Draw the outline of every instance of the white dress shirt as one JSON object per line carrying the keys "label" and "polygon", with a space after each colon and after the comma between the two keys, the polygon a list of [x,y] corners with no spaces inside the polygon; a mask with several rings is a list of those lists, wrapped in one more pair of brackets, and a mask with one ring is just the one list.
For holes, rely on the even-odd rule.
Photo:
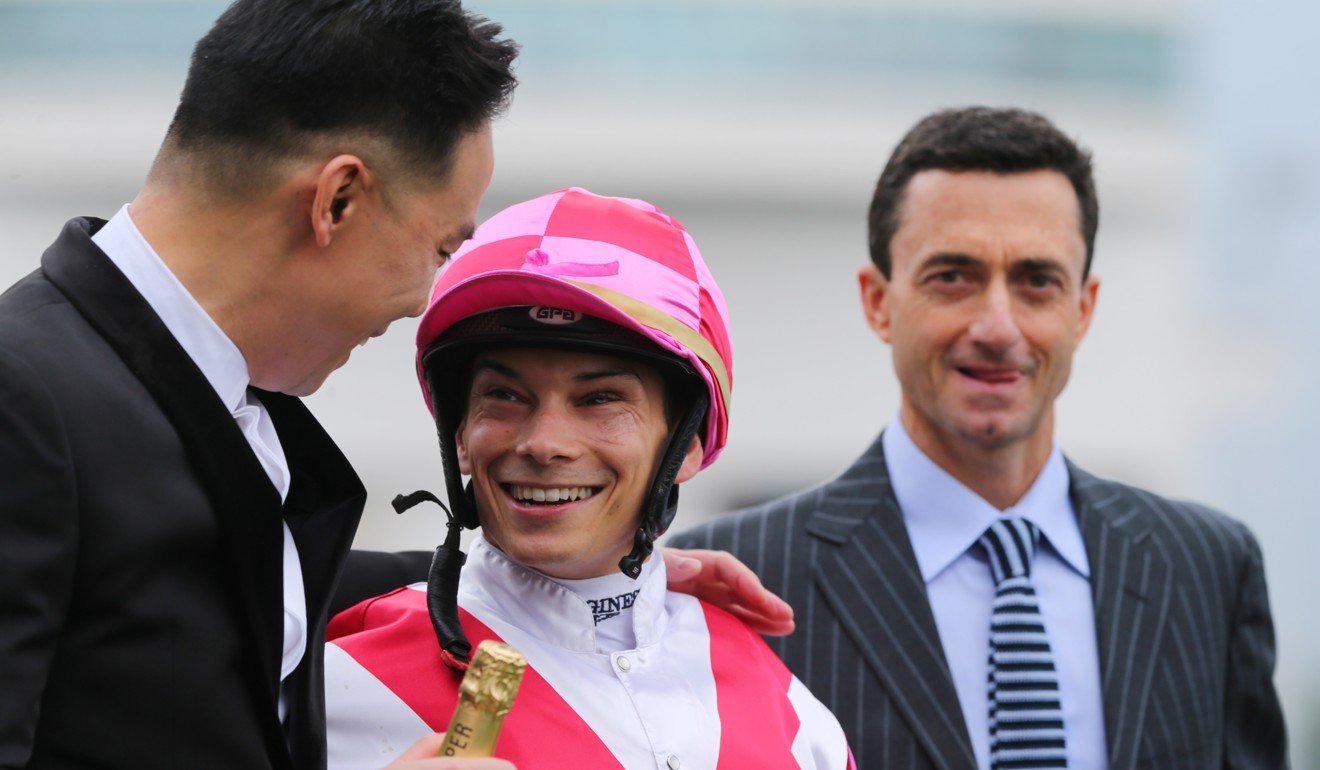
{"label": "white dress shirt", "polygon": [[[979,767],[989,769],[989,749],[987,681],[990,623],[996,588],[989,564],[976,542],[1001,512],[935,464],[913,442],[897,416],[882,436],[885,460],[923,578]],[[1058,673],[1069,770],[1106,770],[1107,762],[1099,664],[1089,563],[1069,492],[1069,474],[1057,445],[1034,483],[1018,503],[1001,514],[1020,516],[1038,527],[1043,537],[1031,572]]]}
{"label": "white dress shirt", "polygon": [[[258,399],[249,391],[249,371],[240,351],[163,262],[132,221],[127,204],[91,238],[139,292],[199,369],[236,421],[283,501],[287,496],[291,479],[287,462],[270,415]],[[289,526],[283,523],[283,597],[284,619],[281,681],[295,669],[306,651],[307,633],[305,595],[299,558]],[[282,692],[280,699],[280,719],[287,717],[287,702]]]}

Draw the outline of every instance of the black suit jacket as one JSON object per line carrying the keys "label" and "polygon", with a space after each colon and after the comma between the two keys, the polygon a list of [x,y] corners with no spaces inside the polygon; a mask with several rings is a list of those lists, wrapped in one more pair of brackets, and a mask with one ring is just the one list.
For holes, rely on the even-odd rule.
{"label": "black suit jacket", "polygon": [[[1274,641],[1259,547],[1245,526],[1202,506],[1170,501],[1144,491],[1094,477],[1070,464],[1071,493],[1090,561],[1110,767],[1204,770],[1211,768],[1279,768],[1287,765],[1283,719],[1273,685]],[[841,477],[820,487],[673,536],[670,546],[729,550],[756,571],[766,585],[794,606],[798,629],[791,637],[768,640],[793,671],[840,719],[861,768],[965,770],[976,767],[970,740],[915,556],[888,475],[880,439]]]}
{"label": "black suit jacket", "polygon": [[[41,268],[0,295],[0,768],[315,768],[324,765],[322,657],[324,623],[330,596],[361,513],[366,492],[343,456],[297,398],[258,392],[275,423],[293,478],[285,506],[225,406],[148,305],[89,238],[102,222],[75,218],[43,256]],[[300,552],[310,628],[306,656],[289,680],[291,707],[287,733],[276,716],[283,629],[281,514],[289,524]]]}

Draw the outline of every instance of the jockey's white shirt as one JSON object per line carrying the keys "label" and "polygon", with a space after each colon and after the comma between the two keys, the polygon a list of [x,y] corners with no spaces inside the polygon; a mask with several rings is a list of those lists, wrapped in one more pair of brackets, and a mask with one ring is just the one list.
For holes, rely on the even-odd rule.
{"label": "jockey's white shirt", "polygon": [[[838,721],[774,655],[762,639],[731,616],[692,597],[667,591],[663,559],[650,558],[636,582],[622,575],[562,583],[517,563],[478,537],[463,570],[459,590],[460,619],[473,646],[486,637],[503,641],[525,654],[529,665],[521,689],[501,733],[496,753],[523,768],[655,768],[659,770],[734,768],[846,769],[854,766]],[[444,730],[453,712],[460,673],[443,664],[426,607],[426,584],[416,584],[347,609],[331,622],[326,653],[327,722],[330,770],[379,769],[428,732]]]}

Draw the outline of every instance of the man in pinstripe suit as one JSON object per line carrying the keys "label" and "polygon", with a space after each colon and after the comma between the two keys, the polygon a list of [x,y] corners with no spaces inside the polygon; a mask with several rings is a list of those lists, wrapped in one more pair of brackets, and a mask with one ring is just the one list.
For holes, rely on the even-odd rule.
{"label": "man in pinstripe suit", "polygon": [[[879,180],[868,219],[872,262],[859,275],[864,313],[877,336],[890,346],[903,397],[897,417],[857,462],[833,482],[678,535],[671,546],[730,550],[794,607],[800,631],[771,643],[790,667],[841,719],[860,767],[958,770],[1017,766],[1087,768],[1277,768],[1287,766],[1284,724],[1273,684],[1274,644],[1260,550],[1247,527],[1213,510],[1097,478],[1066,461],[1053,441],[1053,404],[1069,377],[1071,358],[1089,326],[1100,283],[1089,273],[1098,214],[1089,156],[1041,116],[1020,111],[970,108],[934,113],[915,126],[896,148]],[[1030,608],[1049,641],[1041,666],[1051,694],[1049,717],[1058,720],[1057,755],[1038,764],[1012,765],[1004,749],[1007,718],[991,716],[987,658],[1001,626],[987,532],[1002,521],[1039,538],[1028,566],[1037,605]]]}

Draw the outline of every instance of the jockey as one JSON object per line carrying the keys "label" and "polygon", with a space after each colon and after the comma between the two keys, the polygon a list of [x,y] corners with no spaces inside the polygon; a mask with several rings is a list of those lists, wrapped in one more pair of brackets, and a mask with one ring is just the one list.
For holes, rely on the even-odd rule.
{"label": "jockey", "polygon": [[[456,703],[458,685],[473,645],[488,638],[511,644],[528,658],[522,687],[502,730],[496,754],[524,768],[830,768],[853,767],[840,724],[783,665],[761,638],[732,616],[693,597],[667,590],[664,561],[651,553],[676,514],[679,485],[712,463],[726,445],[733,362],[724,299],[691,238],[678,222],[644,201],[601,196],[573,187],[513,206],[487,220],[441,275],[418,331],[417,369],[425,397],[437,425],[451,512],[449,536],[437,552],[429,580],[356,605],[332,619],[325,659],[330,768],[375,768],[427,733],[445,730]],[[457,549],[460,529],[480,527],[467,557]],[[404,506],[433,496],[417,492]]]}

